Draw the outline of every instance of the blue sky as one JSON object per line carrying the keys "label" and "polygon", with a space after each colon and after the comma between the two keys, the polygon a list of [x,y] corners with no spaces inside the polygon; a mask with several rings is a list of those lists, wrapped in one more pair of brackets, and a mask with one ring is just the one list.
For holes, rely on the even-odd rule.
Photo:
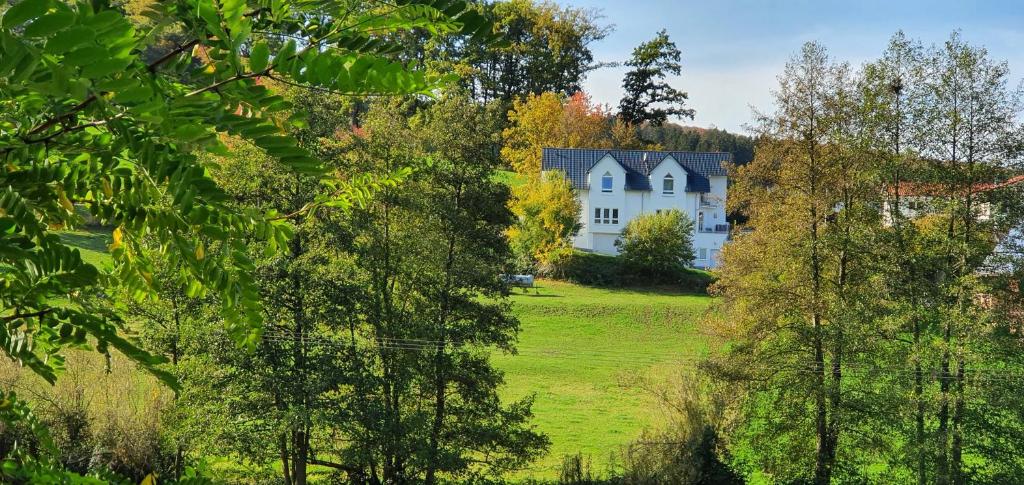
{"label": "blue sky", "polygon": [[[665,27],[683,54],[683,72],[680,78],[671,80],[674,86],[690,93],[690,106],[697,110],[696,119],[685,124],[741,131],[751,117],[751,105],[765,110],[771,106],[771,92],[786,61],[805,41],[816,40],[828,47],[833,56],[857,66],[880,55],[892,34],[899,29],[927,44],[943,42],[953,30],[959,29],[966,40],[987,48],[994,59],[1009,61],[1014,85],[1024,76],[1024,1],[856,1],[766,1],[744,0],[721,1],[621,0],[556,0],[561,4],[598,10],[615,29],[607,38],[592,45],[596,61],[626,61],[635,46]],[[621,81],[625,68],[603,68],[588,75],[583,87],[599,102],[616,106],[621,95]]]}

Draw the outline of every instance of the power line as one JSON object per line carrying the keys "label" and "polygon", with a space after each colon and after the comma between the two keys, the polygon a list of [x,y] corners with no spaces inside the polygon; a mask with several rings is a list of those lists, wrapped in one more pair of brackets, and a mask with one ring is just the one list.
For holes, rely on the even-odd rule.
{"label": "power line", "polygon": [[[570,347],[569,351],[546,348],[518,347],[514,355],[534,358],[571,360],[576,365],[621,364],[672,365],[694,367],[708,360],[708,354],[678,353],[663,357],[638,354],[632,351],[601,349],[583,349]],[[355,342],[350,340],[329,337],[303,336],[302,342],[306,344],[335,349],[364,351],[377,349],[382,350],[430,353],[437,352],[439,347],[446,348],[460,343],[426,339],[391,338],[365,339]],[[883,366],[865,363],[846,363],[841,366],[842,375],[859,376],[887,375],[910,377],[917,376],[917,369],[907,367]],[[796,360],[784,364],[764,365],[748,365],[743,370],[764,372],[807,373],[812,374],[831,373],[831,364],[827,362],[822,368],[815,362],[807,360]],[[970,382],[1024,382],[1024,373],[1012,369],[994,368],[965,368],[964,372]],[[269,333],[264,335],[264,341],[280,343],[295,343],[295,335],[286,333]],[[940,372],[933,368],[923,368],[922,373],[927,379],[942,379]],[[955,378],[956,370],[952,370],[949,378]]]}

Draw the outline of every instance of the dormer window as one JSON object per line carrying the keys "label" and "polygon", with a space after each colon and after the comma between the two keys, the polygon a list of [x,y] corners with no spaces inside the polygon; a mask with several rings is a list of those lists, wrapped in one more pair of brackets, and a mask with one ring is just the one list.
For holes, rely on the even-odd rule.
{"label": "dormer window", "polygon": [[674,179],[671,174],[667,174],[663,180],[663,195],[674,195]]}
{"label": "dormer window", "polygon": [[602,192],[612,192],[613,184],[613,177],[610,172],[606,172],[602,177],[601,182],[601,188]]}

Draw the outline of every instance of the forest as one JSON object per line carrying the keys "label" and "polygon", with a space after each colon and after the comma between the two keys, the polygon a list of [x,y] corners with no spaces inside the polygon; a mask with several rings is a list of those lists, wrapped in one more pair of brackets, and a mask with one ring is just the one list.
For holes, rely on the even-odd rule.
{"label": "forest", "polygon": [[[0,348],[0,483],[366,483],[517,483],[616,484],[693,483],[1018,483],[1024,481],[1024,339],[1024,265],[1024,85],[1011,77],[1008,65],[955,33],[935,45],[897,32],[876,59],[854,67],[814,41],[800,47],[780,73],[771,108],[753,113],[748,135],[691,126],[690,94],[677,88],[685,53],[664,30],[650,32],[623,63],[622,98],[616,107],[597,103],[582,88],[588,73],[606,66],[591,49],[615,29],[598,11],[533,0],[172,0],[25,0],[0,3]],[[617,258],[573,249],[581,209],[572,184],[540,172],[544,147],[730,152],[728,209],[738,223],[714,272],[693,270],[692,221],[677,211],[637,220],[624,230]],[[608,377],[611,396],[642,388],[652,419],[640,429],[619,429],[613,420],[552,426],[534,375],[516,356],[551,357],[536,350],[546,319],[595,320],[609,313],[623,322],[617,343],[641,321],[663,344],[577,355],[617,366],[659,357],[657,374]],[[623,433],[602,470],[558,439]],[[508,274],[537,274],[553,303],[510,288]],[[678,330],[701,340],[684,354],[668,344]],[[581,361],[565,360],[562,372],[579,365],[577,380],[597,375]],[[553,459],[561,466],[536,475],[537,462]]]}

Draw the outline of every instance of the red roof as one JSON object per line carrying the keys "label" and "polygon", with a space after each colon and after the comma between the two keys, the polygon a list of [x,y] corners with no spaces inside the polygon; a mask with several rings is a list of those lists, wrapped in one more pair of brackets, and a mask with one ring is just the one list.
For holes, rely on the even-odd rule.
{"label": "red roof", "polygon": [[[949,194],[949,186],[941,184],[929,183],[904,182],[899,185],[899,196],[940,196]],[[1022,183],[1024,183],[1024,175],[1018,175],[1001,182],[997,182],[975,183],[971,192],[974,193],[982,193],[1000,189]],[[887,189],[889,195],[896,195],[896,187],[890,185]]]}

